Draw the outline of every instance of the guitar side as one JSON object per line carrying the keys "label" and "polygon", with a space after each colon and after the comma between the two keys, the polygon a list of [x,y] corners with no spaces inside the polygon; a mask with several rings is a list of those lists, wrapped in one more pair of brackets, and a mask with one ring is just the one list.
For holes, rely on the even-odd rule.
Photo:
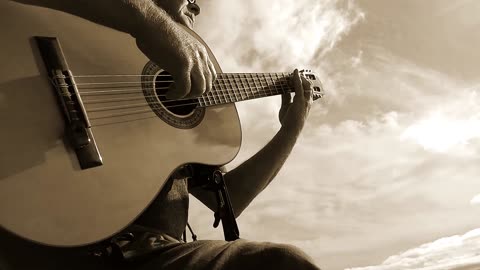
{"label": "guitar side", "polygon": [[[65,121],[32,36],[54,36],[59,38],[68,63],[74,74],[140,74],[148,60],[137,48],[134,41],[129,35],[112,30],[60,12],[2,1],[0,5],[0,28],[3,38],[0,54],[2,61],[0,79],[0,122],[2,126],[0,137],[0,226],[8,231],[31,241],[54,246],[80,246],[99,241],[114,234],[130,224],[152,201],[170,175],[178,166],[188,163],[223,165],[232,160],[238,152],[241,144],[241,131],[237,111],[233,104],[207,108],[202,122],[194,128],[186,129],[174,128],[155,116],[133,120],[127,116],[118,118],[115,123],[93,126],[92,131],[103,159],[103,165],[85,170],[80,169],[77,158],[64,135]],[[220,68],[215,61],[218,73]]]}

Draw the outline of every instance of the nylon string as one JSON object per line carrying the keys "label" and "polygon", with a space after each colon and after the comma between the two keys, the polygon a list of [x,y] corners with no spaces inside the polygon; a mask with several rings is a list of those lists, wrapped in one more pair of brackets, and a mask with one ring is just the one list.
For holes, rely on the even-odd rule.
{"label": "nylon string", "polygon": [[[194,99],[190,98],[171,100],[165,100],[161,101],[162,105],[167,108],[195,105],[203,107],[254,99],[290,92],[292,88],[288,83],[286,79],[288,74],[273,74],[275,77],[270,74],[259,74],[259,75],[246,74],[232,73],[223,78],[221,73],[212,87],[212,91],[205,95]],[[148,87],[138,88],[143,84],[153,84],[157,82],[155,79],[150,81],[142,81],[127,82],[127,81],[75,83],[78,87],[79,92],[81,97],[87,98],[94,96],[144,93],[144,90],[166,90],[170,87]],[[102,107],[87,109],[87,113],[132,108],[150,107],[147,109],[120,113],[97,117],[88,117],[92,120],[144,113],[153,112],[148,103],[142,103]],[[90,99],[83,102],[85,104],[110,103],[137,100],[145,100],[145,98],[154,98],[165,95],[156,95],[143,95],[139,97],[118,98],[106,99]],[[72,78],[102,78],[113,77],[117,78],[122,77],[172,77],[169,75],[79,75]],[[179,101],[191,101],[190,103],[174,105],[167,105],[173,102]],[[157,81],[160,83],[173,83],[173,81]],[[114,85],[120,85],[125,88],[114,87]],[[106,87],[92,87],[90,86],[108,86]],[[93,91],[79,91],[85,89]]]}

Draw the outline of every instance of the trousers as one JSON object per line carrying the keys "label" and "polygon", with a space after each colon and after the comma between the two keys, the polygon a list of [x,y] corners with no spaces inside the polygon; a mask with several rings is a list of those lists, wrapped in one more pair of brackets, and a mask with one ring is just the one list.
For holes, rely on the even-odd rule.
{"label": "trousers", "polygon": [[291,245],[251,241],[241,239],[231,242],[219,240],[201,240],[187,243],[179,242],[167,243],[141,259],[130,261],[114,261],[87,255],[86,249],[78,248],[71,249],[46,247],[22,240],[10,235],[2,234],[0,245],[0,270],[62,270],[66,269],[74,270],[211,270],[278,269],[318,270],[320,268],[314,264],[312,259],[301,250]]}

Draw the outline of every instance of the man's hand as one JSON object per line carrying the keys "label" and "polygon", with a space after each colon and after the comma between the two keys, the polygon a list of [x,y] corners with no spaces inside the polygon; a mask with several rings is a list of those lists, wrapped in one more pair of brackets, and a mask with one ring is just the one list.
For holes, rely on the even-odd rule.
{"label": "man's hand", "polygon": [[313,102],[312,93],[312,84],[308,80],[303,77],[301,77],[297,69],[295,69],[292,79],[292,83],[294,87],[295,91],[295,95],[292,103],[290,93],[286,93],[282,95],[282,104],[281,108],[279,112],[279,120],[283,127],[287,126],[288,128],[292,128],[298,132],[302,129],[310,109]]}
{"label": "man's hand", "polygon": [[133,35],[136,39],[137,46],[146,56],[168,72],[173,76],[175,83],[167,94],[167,98],[171,99],[190,98],[196,97],[209,92],[217,75],[214,67],[209,58],[207,50],[200,42],[193,37],[185,30],[174,22],[169,23],[167,27],[163,24],[157,24],[153,22],[147,24],[144,29],[140,29],[138,34]]}

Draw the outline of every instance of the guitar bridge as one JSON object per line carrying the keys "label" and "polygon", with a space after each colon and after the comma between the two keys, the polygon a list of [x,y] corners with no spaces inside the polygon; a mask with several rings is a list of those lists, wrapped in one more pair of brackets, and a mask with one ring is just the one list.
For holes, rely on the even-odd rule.
{"label": "guitar bridge", "polygon": [[100,154],[91,129],[91,125],[89,121],[81,98],[77,88],[72,74],[69,69],[58,39],[51,37],[35,37],[38,46],[50,78],[53,83],[53,87],[64,115],[66,132],[66,137],[76,153],[81,169],[86,169],[99,166],[103,164],[102,158]]}

